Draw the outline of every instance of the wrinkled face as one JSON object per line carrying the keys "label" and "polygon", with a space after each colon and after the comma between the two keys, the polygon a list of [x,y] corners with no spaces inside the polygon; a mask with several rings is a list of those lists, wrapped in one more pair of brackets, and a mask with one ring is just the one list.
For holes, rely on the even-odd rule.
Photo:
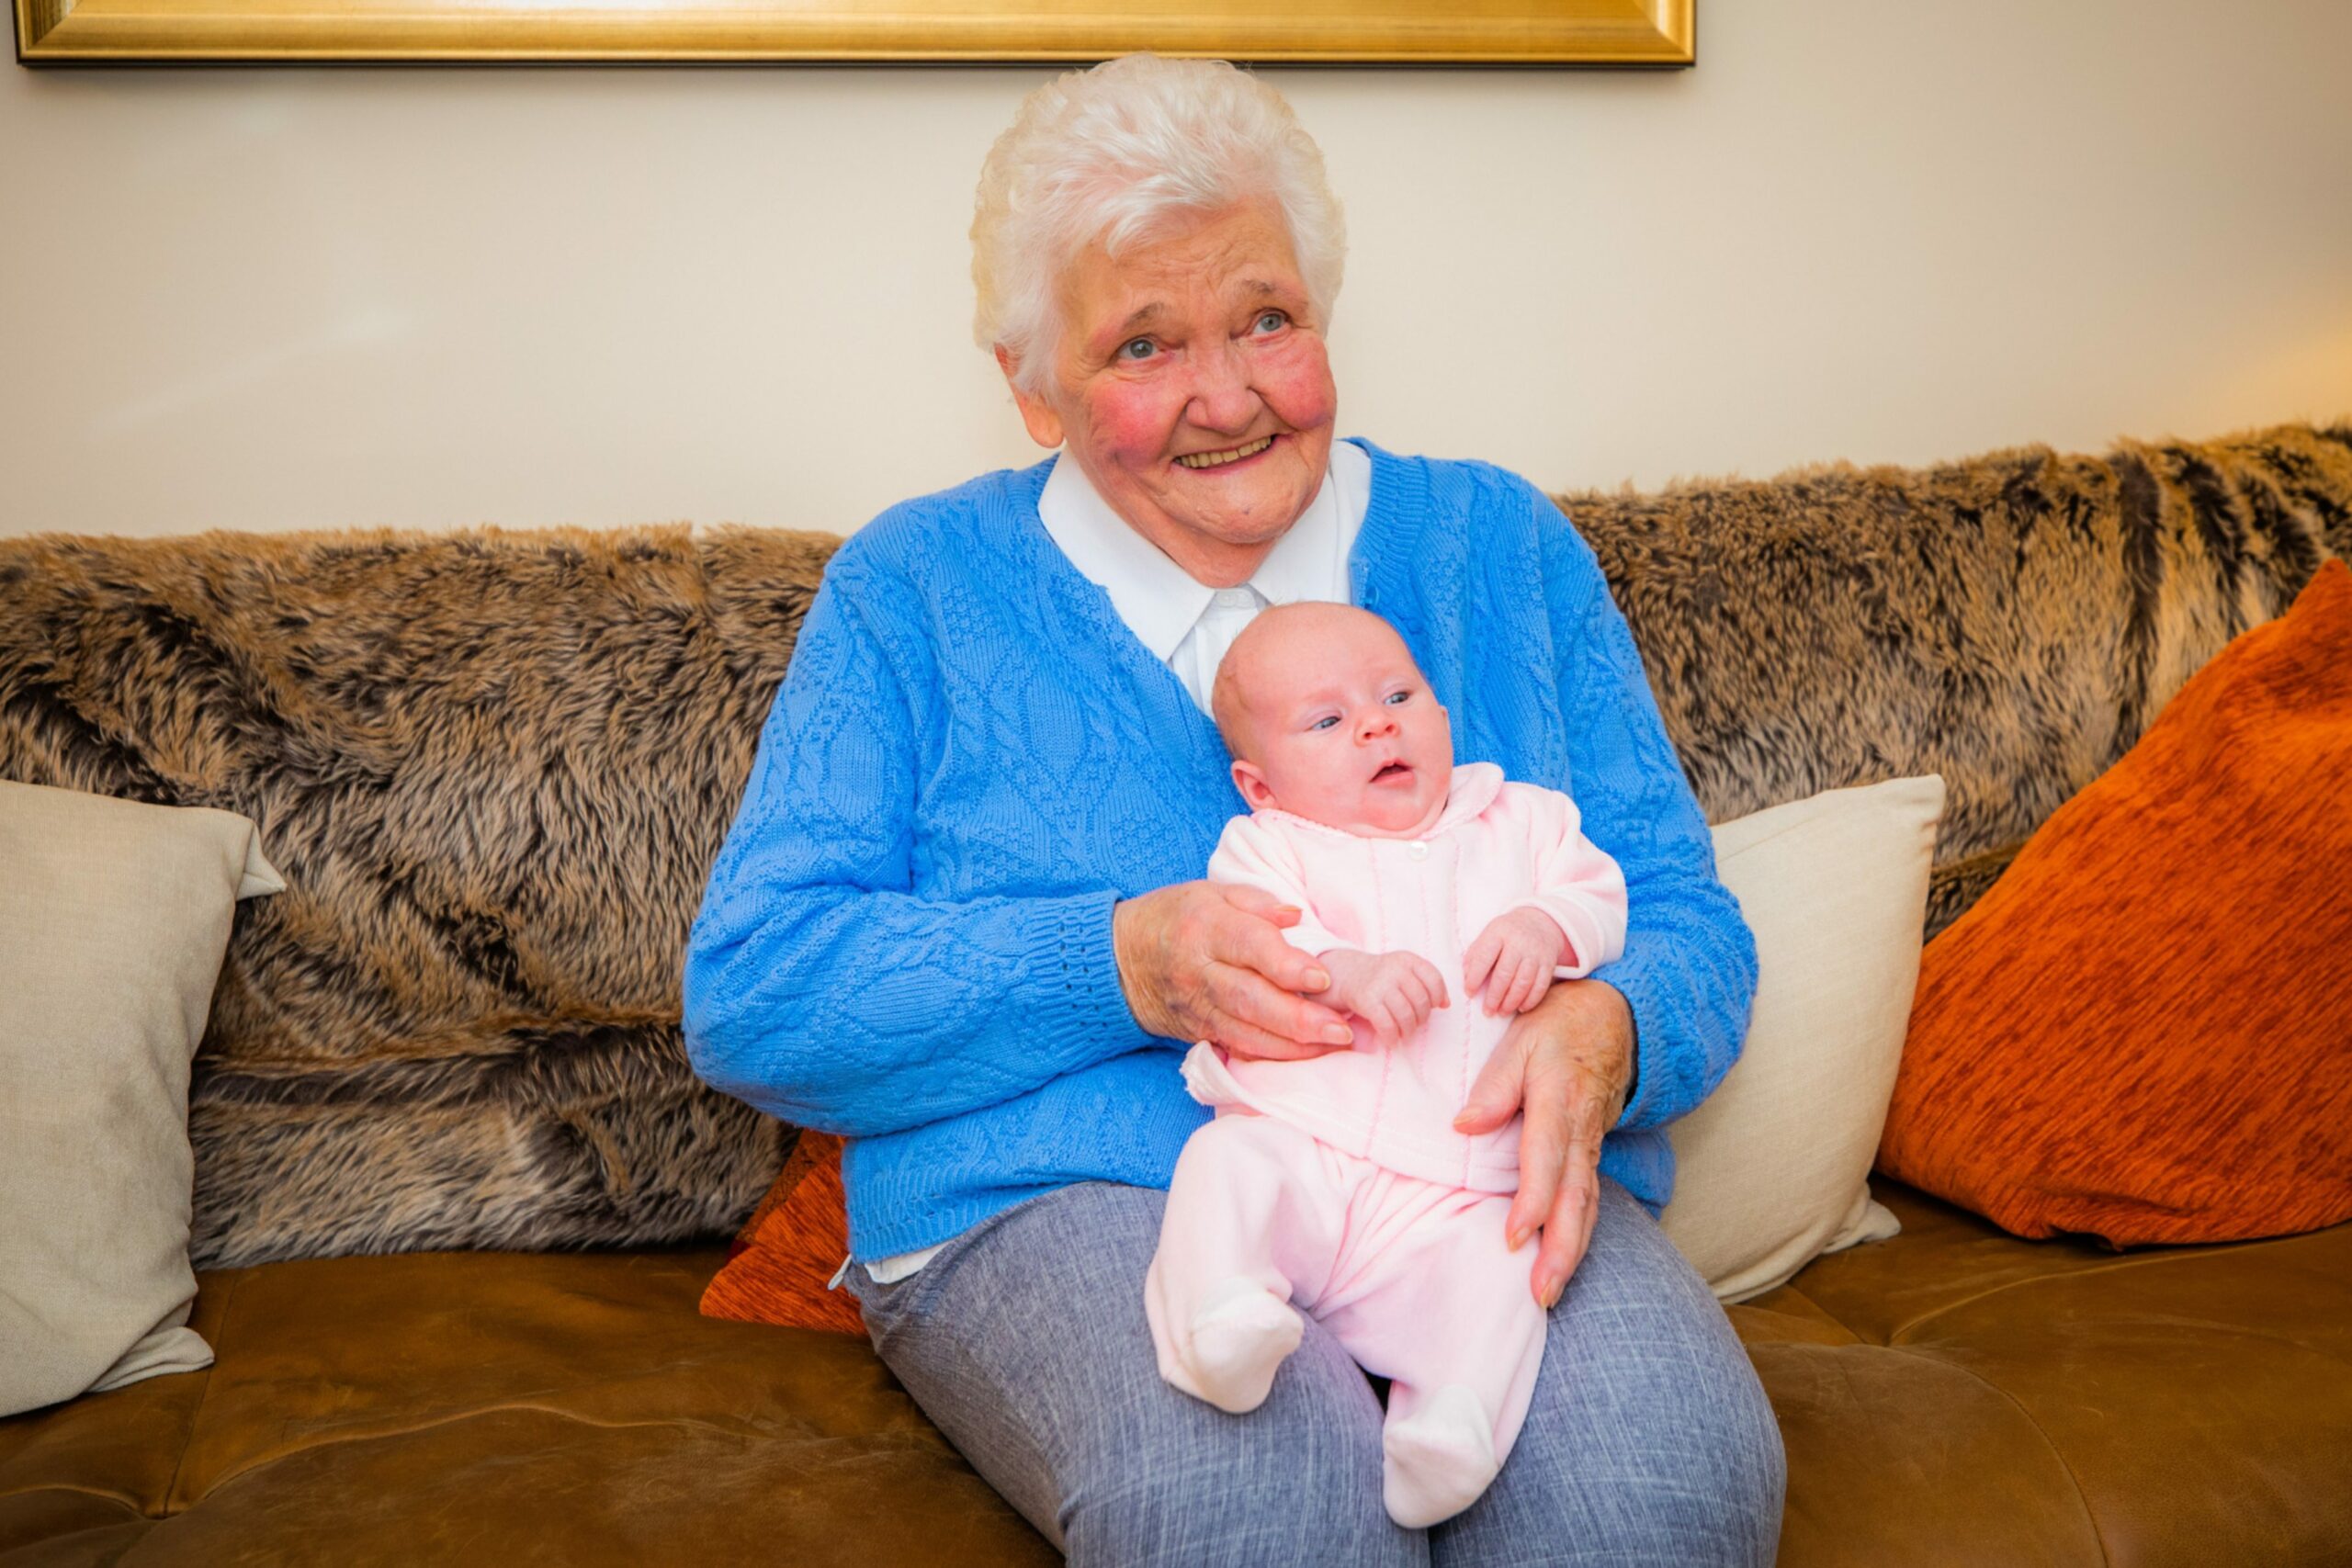
{"label": "wrinkled face", "polygon": [[1278,631],[1236,644],[1235,694],[1243,716],[1233,738],[1248,754],[1233,763],[1236,784],[1253,809],[1272,806],[1322,824],[1375,837],[1418,838],[1433,827],[1446,802],[1453,761],[1448,713],[1433,696],[1405,645],[1392,627],[1365,611],[1317,606],[1316,614],[1287,616]]}
{"label": "wrinkled face", "polygon": [[1062,333],[1039,393],[1014,392],[1031,435],[1045,446],[1064,445],[1113,510],[1200,581],[1225,587],[1243,582],[1313,499],[1325,477],[1337,400],[1322,335],[1279,212],[1254,203],[1210,214],[1130,246],[1114,259],[1097,243],[1080,253],[1059,279]]}

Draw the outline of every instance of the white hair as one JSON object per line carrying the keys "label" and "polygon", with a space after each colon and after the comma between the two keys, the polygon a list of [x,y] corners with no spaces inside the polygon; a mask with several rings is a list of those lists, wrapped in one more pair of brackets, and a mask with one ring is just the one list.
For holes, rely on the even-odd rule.
{"label": "white hair", "polygon": [[972,227],[977,341],[985,349],[1003,348],[1017,363],[1016,379],[1025,392],[1038,389],[1058,339],[1057,284],[1065,265],[1098,241],[1114,257],[1128,243],[1154,237],[1174,220],[1271,199],[1284,218],[1297,264],[1319,326],[1328,323],[1344,270],[1345,231],[1340,204],[1328,186],[1321,152],[1275,89],[1227,62],[1135,54],[1061,76],[1030,93],[983,163]]}

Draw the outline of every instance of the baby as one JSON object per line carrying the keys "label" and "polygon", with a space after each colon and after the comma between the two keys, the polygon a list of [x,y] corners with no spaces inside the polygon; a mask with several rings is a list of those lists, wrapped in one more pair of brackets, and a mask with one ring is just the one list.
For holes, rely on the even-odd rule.
{"label": "baby", "polygon": [[1212,705],[1250,816],[1229,822],[1207,869],[1212,880],[1256,886],[1303,911],[1287,940],[1319,959],[1331,982],[1318,998],[1355,1017],[1353,1047],[1297,1062],[1234,1057],[1204,1042],[1183,1062],[1187,1088],[1217,1116],[1191,1137],[1176,1166],[1145,1302],[1163,1379],[1234,1415],[1256,1409],[1304,1332],[1297,1308],[1315,1315],[1367,1371],[1392,1380],[1384,1433],[1384,1504],[1398,1525],[1425,1528],[1468,1507],[1498,1472],[1524,1421],[1543,1349],[1547,1318],[1504,1234],[1518,1178],[1519,1120],[1481,1137],[1457,1134],[1452,1122],[1512,1016],[1538,1003],[1555,978],[1580,977],[1623,951],[1627,895],[1616,863],[1584,838],[1566,795],[1505,780],[1492,763],[1453,764],[1449,721],[1396,632],[1374,614],[1339,604],[1304,604],[1266,610],[1237,638],[1217,674]]}

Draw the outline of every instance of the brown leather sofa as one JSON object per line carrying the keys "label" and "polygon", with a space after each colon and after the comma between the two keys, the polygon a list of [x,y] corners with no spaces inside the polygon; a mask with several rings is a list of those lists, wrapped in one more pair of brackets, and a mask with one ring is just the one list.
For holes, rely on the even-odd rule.
{"label": "brown leather sofa", "polygon": [[[0,775],[244,810],[264,823],[282,869],[360,901],[375,884],[332,879],[322,844],[370,799],[470,791],[449,863],[483,852],[482,823],[563,838],[556,809],[491,810],[544,785],[546,760],[495,723],[469,729],[481,766],[370,770],[365,750],[403,702],[482,702],[484,668],[514,664],[500,700],[596,662],[593,638],[515,652],[479,614],[435,663],[412,661],[401,638],[429,594],[581,626],[701,626],[712,679],[736,694],[713,752],[643,748],[611,775],[694,824],[651,874],[650,916],[608,938],[551,915],[546,867],[506,888],[504,904],[433,926],[489,990],[433,992],[430,1036],[372,1001],[343,1034],[289,1041],[285,1019],[366,979],[276,949],[317,915],[246,908],[198,1068],[197,1327],[217,1364],[0,1421],[0,1565],[1051,1562],[1056,1553],[943,1441],[861,1340],[700,1318],[695,1301],[783,1145],[778,1129],[707,1107],[675,1145],[628,1121],[647,1104],[701,1106],[678,1075],[673,953],[826,545],[813,537],[674,530],[594,535],[0,541]],[[2170,691],[2239,626],[2276,612],[2323,556],[2352,550],[2352,433],[2288,429],[2202,446],[2123,447],[2101,461],[2018,451],[1939,470],[1830,474],[1571,502],[1618,584],[1702,799],[1717,819],[1829,786],[1933,768],[1954,787],[1930,918],[1939,929],[1984,886],[2036,820],[2127,747]],[[2352,1225],[2267,1242],[2113,1252],[2083,1241],[2022,1242],[1928,1197],[1878,1180],[1903,1234],[1815,1262],[1787,1286],[1728,1311],[1780,1413],[1791,1465],[1781,1561],[1792,1566],[2352,1563]],[[356,715],[346,751],[322,752],[300,796],[279,795],[251,756],[295,745],[248,712],[220,747],[184,745],[130,687],[197,671],[209,701]],[[627,1007],[628,976],[567,991],[546,978],[531,932],[554,926],[576,942],[672,943]],[[493,1171],[399,1157],[491,1115],[533,1158]],[[314,621],[367,628],[359,656],[399,688],[361,690],[300,640]],[[384,854],[411,914],[437,897],[428,866]],[[597,1096],[588,1061],[650,1075],[643,1089]],[[442,1206],[380,1195],[398,1179],[448,1179]],[[311,1129],[279,1166],[254,1153],[291,1126]],[[617,701],[603,687],[580,735],[605,734]],[[523,1237],[535,1250],[397,1250]]]}
{"label": "brown leather sofa", "polygon": [[[702,1247],[576,1254],[443,1253],[296,1261],[204,1273],[194,1324],[218,1353],[211,1371],[161,1378],[0,1424],[0,1563],[15,1568],[73,1564],[775,1563],[1053,1563],[1058,1554],[987,1487],[925,1420],[860,1340],[700,1318],[695,1303],[724,1251]],[[1781,1560],[1791,1568],[2110,1563],[2201,1567],[2352,1562],[2352,1227],[2251,1245],[2112,1255],[2086,1244],[2020,1242],[1934,1201],[1882,1182],[1875,1190],[1905,1224],[1902,1236],[1817,1261],[1789,1286],[1730,1312],[1780,1414],[1791,1468]]]}

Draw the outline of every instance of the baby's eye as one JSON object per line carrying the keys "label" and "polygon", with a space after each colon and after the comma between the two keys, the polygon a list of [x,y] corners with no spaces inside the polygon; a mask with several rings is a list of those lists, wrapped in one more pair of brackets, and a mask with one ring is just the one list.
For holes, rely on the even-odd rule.
{"label": "baby's eye", "polygon": [[1140,361],[1152,356],[1156,352],[1156,346],[1148,337],[1138,337],[1123,344],[1117,351],[1118,357],[1133,361]]}
{"label": "baby's eye", "polygon": [[1326,715],[1310,722],[1310,730],[1322,730],[1330,728],[1339,723],[1338,716]]}
{"label": "baby's eye", "polygon": [[1385,701],[1391,705],[1400,705],[1409,701],[1413,693],[1408,689],[1403,689],[1388,694]]}
{"label": "baby's eye", "polygon": [[1278,310],[1270,310],[1261,312],[1256,319],[1253,329],[1261,333],[1271,333],[1279,330],[1289,322],[1285,313]]}

